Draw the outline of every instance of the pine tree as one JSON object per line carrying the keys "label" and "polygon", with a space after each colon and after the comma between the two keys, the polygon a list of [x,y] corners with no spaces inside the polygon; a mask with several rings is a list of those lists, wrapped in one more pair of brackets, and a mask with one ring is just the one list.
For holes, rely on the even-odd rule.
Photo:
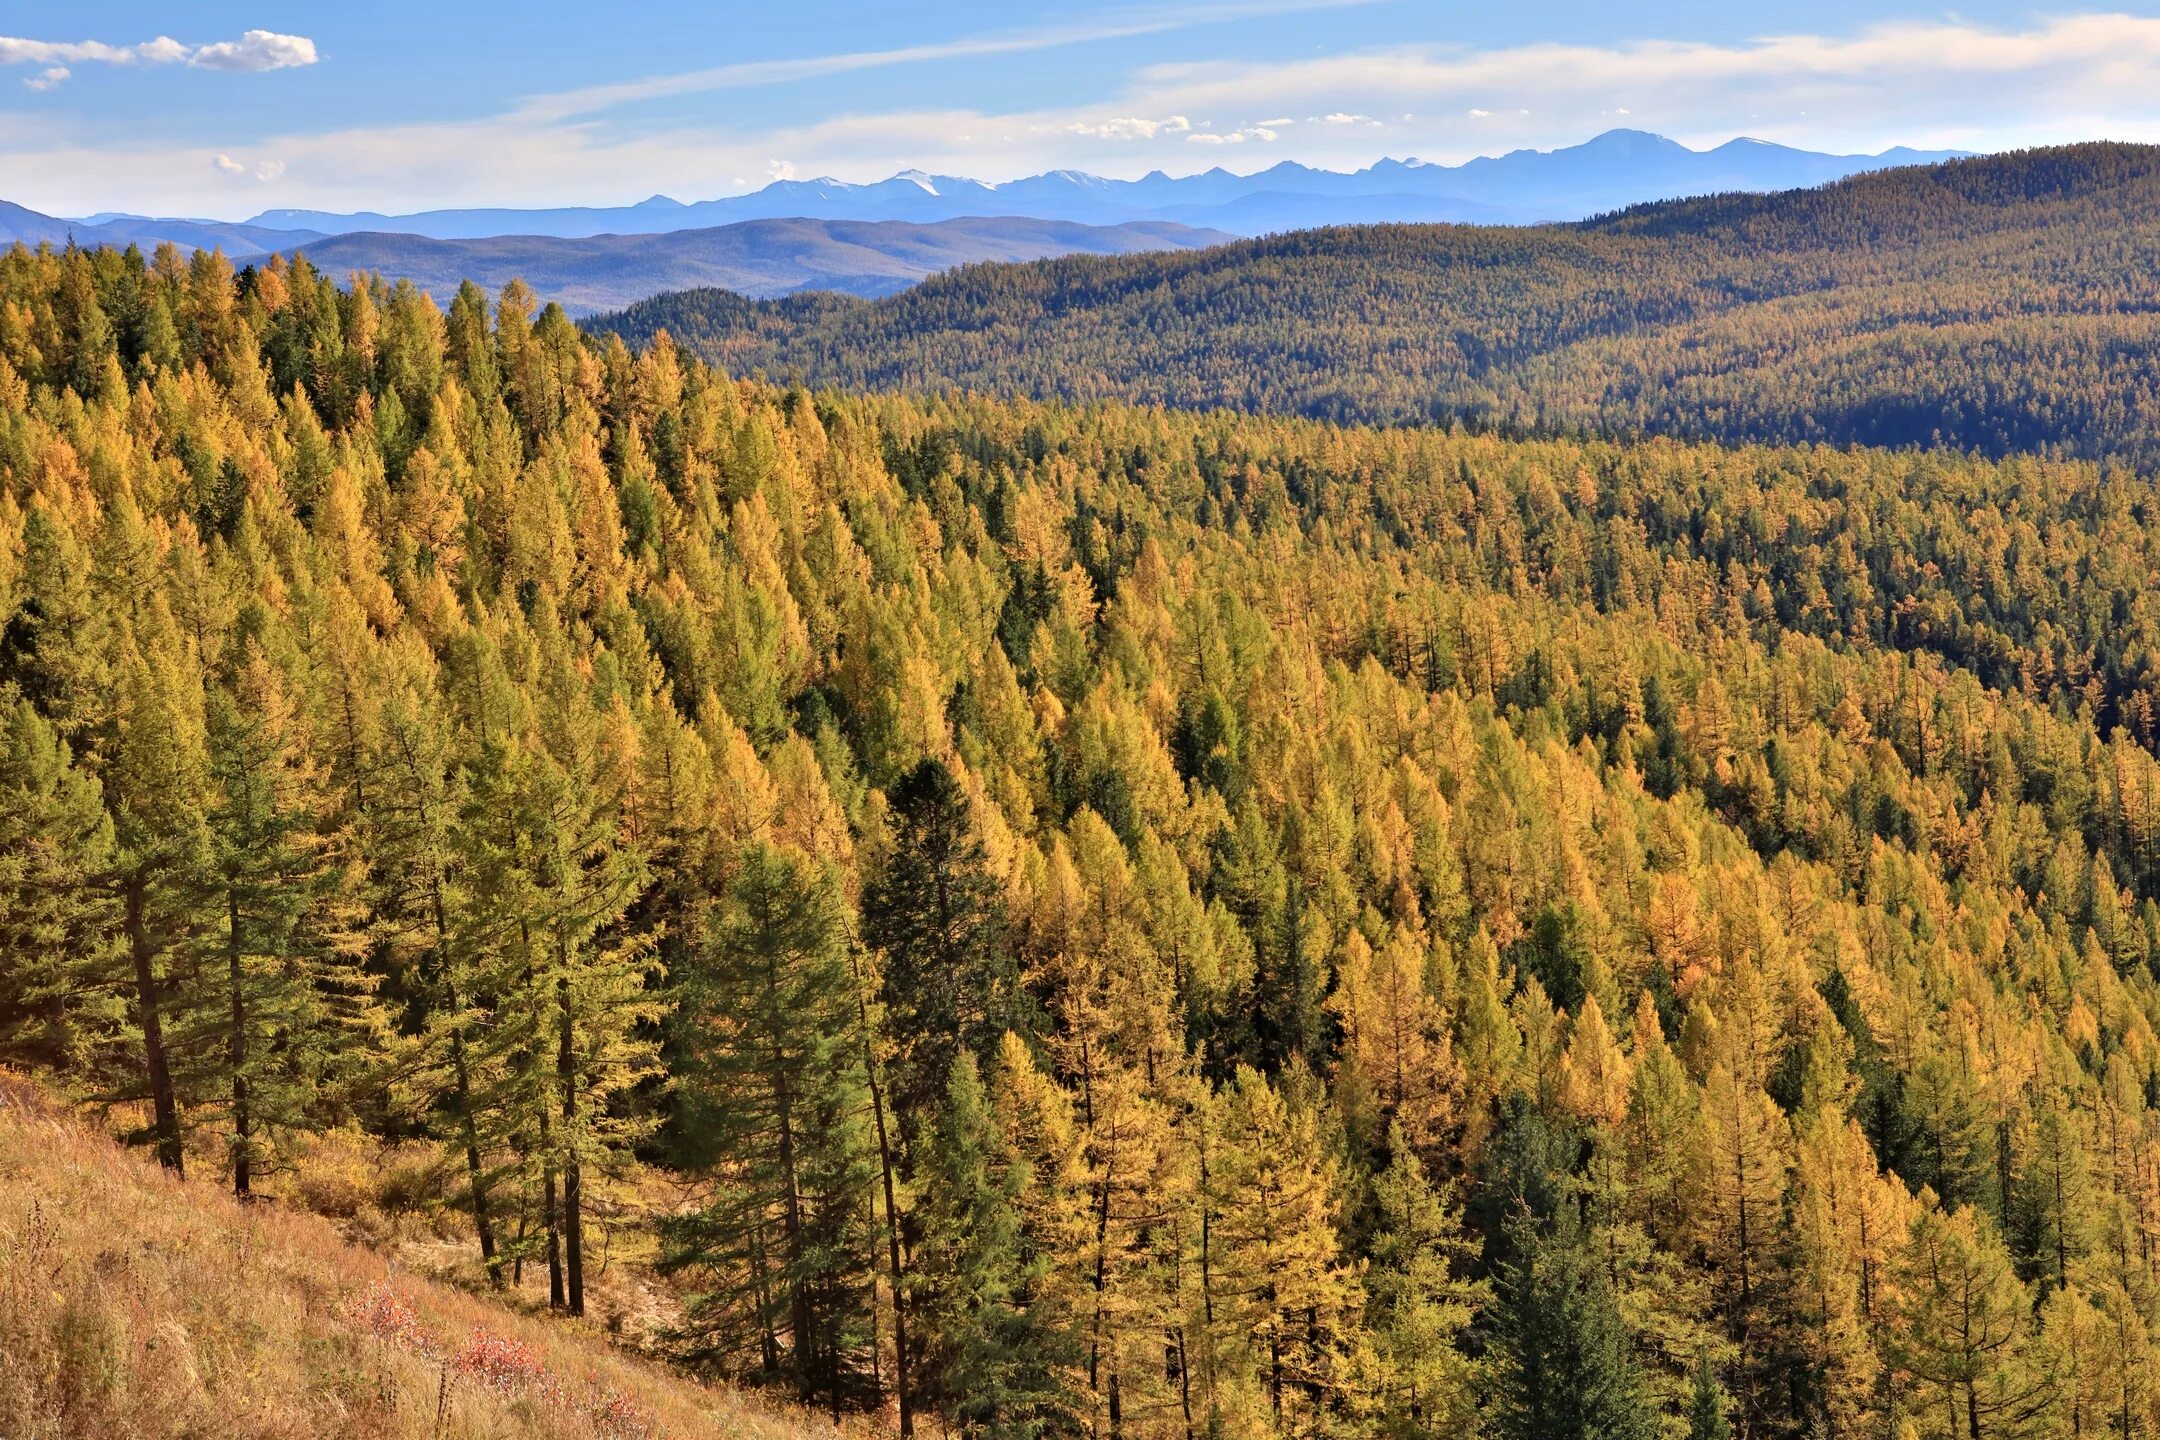
{"label": "pine tree", "polygon": [[140,1096],[152,1106],[151,1138],[162,1163],[177,1173],[184,1170],[184,1133],[175,1057],[166,1040],[166,1026],[190,997],[176,992],[172,956],[190,934],[197,917],[191,880],[208,845],[209,794],[200,690],[187,675],[166,613],[157,612],[147,641],[128,636],[123,643],[112,737],[103,777],[118,843],[112,885],[119,894],[132,988],[132,1023],[143,1049]]}
{"label": "pine tree", "polygon": [[[273,1157],[276,1133],[300,1129],[326,1089],[324,1067],[370,1051],[368,1031],[381,1028],[365,1001],[371,985],[347,961],[352,945],[331,926],[312,923],[336,917],[328,890],[344,880],[321,824],[320,801],[300,717],[282,680],[261,650],[250,645],[231,684],[212,688],[208,708],[209,838],[198,883],[210,922],[203,938],[208,971],[219,975],[219,1004],[208,1007],[196,1039],[204,1052],[197,1058],[223,1095],[231,1180],[236,1195],[247,1196],[260,1166]],[[338,1001],[359,1002],[354,1013],[334,1010]]]}
{"label": "pine tree", "polygon": [[650,937],[619,928],[645,877],[641,856],[622,844],[617,800],[602,783],[589,714],[576,700],[559,701],[546,730],[559,754],[514,731],[483,743],[470,768],[461,829],[472,907],[469,953],[488,957],[479,985],[491,996],[492,1018],[479,1062],[503,1076],[490,1103],[499,1109],[505,1137],[537,1174],[551,1304],[577,1315],[583,1308],[583,1187],[586,1176],[613,1168],[647,1127],[643,1117],[616,1107],[616,1100],[649,1075],[654,1049],[646,1028],[660,1010],[651,982]]}
{"label": "pine tree", "polygon": [[1432,1184],[1416,1152],[1399,1128],[1390,1133],[1390,1165],[1373,1181],[1378,1220],[1364,1277],[1367,1319],[1383,1369],[1383,1412],[1390,1433],[1405,1436],[1466,1434],[1476,1427],[1477,1366],[1463,1353],[1462,1336],[1490,1295],[1486,1284],[1466,1278],[1475,1252],[1450,1194]]}
{"label": "pine tree", "polygon": [[1496,1395],[1490,1416],[1497,1434],[1509,1440],[1646,1440],[1656,1433],[1656,1418],[1642,1392],[1641,1380],[1605,1274],[1570,1203],[1541,1225],[1525,1215],[1510,1223],[1511,1260],[1499,1272],[1491,1349]]}
{"label": "pine tree", "polygon": [[702,1208],[671,1225],[664,1266],[699,1278],[685,1330],[693,1359],[788,1383],[803,1400],[838,1413],[870,1399],[874,1238],[870,1226],[876,1176],[840,903],[832,878],[801,858],[761,845],[745,852],[705,957],[679,984],[683,1162],[710,1182]]}
{"label": "pine tree", "polygon": [[397,653],[385,678],[374,751],[360,763],[378,793],[363,822],[364,842],[373,861],[378,931],[395,955],[416,954],[415,988],[425,1015],[414,1037],[408,1084],[445,1129],[444,1139],[466,1168],[466,1202],[490,1284],[503,1282],[496,1209],[490,1194],[501,1169],[488,1151],[493,1127],[487,1111],[502,1076],[488,1067],[483,990],[490,968],[487,933],[477,922],[486,909],[470,888],[460,827],[465,780],[442,705],[433,658],[407,648]]}
{"label": "pine tree", "polygon": [[1319,1428],[1335,1391],[1343,1385],[1342,1358],[1358,1324],[1358,1296],[1339,1258],[1331,1165],[1321,1147],[1316,1115],[1294,1104],[1250,1067],[1240,1067],[1225,1098],[1222,1153],[1213,1173],[1218,1288],[1230,1333],[1248,1348],[1275,1424],[1283,1434],[1308,1434]]}
{"label": "pine tree", "polygon": [[1693,1377],[1688,1419],[1687,1440],[1730,1440],[1732,1429],[1727,1416],[1728,1402],[1708,1353],[1704,1351],[1699,1356]]}
{"label": "pine tree", "polygon": [[2044,1101],[2035,1105],[2030,1140],[2014,1173],[2011,1187],[2009,1231],[2020,1254],[2027,1263],[2024,1272],[2057,1289],[2067,1286],[2072,1266],[2086,1251],[2094,1206],[2093,1187],[2084,1139],[2077,1117],[2057,1102]]}
{"label": "pine tree", "polygon": [[1495,1212],[1498,1255],[1487,1356],[1493,1379],[1487,1419],[1500,1440],[1650,1440],[1658,1428],[1605,1265],[1582,1218],[1572,1168],[1580,1146],[1568,1132],[1548,1124],[1518,1096],[1511,1104],[1488,1165],[1488,1204]]}
{"label": "pine tree", "polygon": [[0,691],[0,1050],[13,1064],[58,1067],[100,1086],[114,1083],[126,1065],[120,1053],[128,1038],[117,907],[102,886],[114,863],[114,833],[97,779],[77,764],[70,748],[24,697]]}
{"label": "pine tree", "polygon": [[932,1391],[944,1414],[966,1435],[1009,1440],[1041,1440],[1084,1433],[1069,1376],[1080,1360],[1070,1316],[1057,1312],[1047,1280],[1049,1260],[1026,1232],[1024,1198],[1032,1182],[1029,1165],[1009,1150],[996,1125],[974,1056],[963,1050],[956,1058],[946,1100],[925,1149],[916,1180],[924,1198],[915,1217],[922,1233],[914,1251],[912,1283],[918,1294],[922,1367],[935,1378]]}
{"label": "pine tree", "polygon": [[932,1114],[958,1051],[965,1049],[981,1058],[1014,1021],[1012,985],[1003,940],[1003,907],[958,781],[940,760],[925,759],[908,772],[888,792],[892,846],[887,861],[866,886],[863,897],[863,940],[883,957],[881,992],[887,1026],[896,1048],[892,1066],[891,1100],[909,1142]]}
{"label": "pine tree", "polygon": [[1991,1224],[1970,1206],[1946,1213],[1929,1203],[1914,1218],[1895,1270],[1896,1301],[1886,1321],[1885,1343],[1891,1363],[1923,1391],[1925,1433],[1975,1440],[2024,1435],[2052,1402],[2052,1378],[2038,1366],[2030,1298]]}

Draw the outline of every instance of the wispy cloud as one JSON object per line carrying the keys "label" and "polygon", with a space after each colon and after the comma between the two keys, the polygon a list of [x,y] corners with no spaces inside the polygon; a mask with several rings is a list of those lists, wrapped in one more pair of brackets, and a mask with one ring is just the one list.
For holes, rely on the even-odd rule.
{"label": "wispy cloud", "polygon": [[1254,141],[1270,143],[1280,138],[1278,132],[1269,125],[1263,124],[1245,127],[1225,132],[1195,132],[1184,137],[1188,142],[1206,145],[1234,145]]}
{"label": "wispy cloud", "polygon": [[[1387,154],[1447,161],[1508,148],[1575,143],[1621,122],[1701,145],[1743,133],[1821,148],[1876,151],[1894,143],[1982,148],[2086,138],[2160,139],[2160,17],[2088,13],[1999,28],[1958,20],[1874,26],[1834,34],[1773,36],[1723,45],[1651,41],[1615,45],[1415,46],[1306,56],[1269,63],[1238,60],[1150,66],[1071,104],[999,112],[953,105],[854,110],[835,104],[814,123],[704,122],[623,115],[592,123],[593,91],[548,110],[534,101],[493,116],[280,133],[214,142],[251,177],[262,154],[282,160],[285,203],[340,209],[629,201],[658,190],[696,199],[744,188],[735,178],[800,173],[867,181],[912,166],[993,180],[1065,166],[1124,176],[1193,164],[1196,146],[1350,169]],[[124,207],[201,214],[223,172],[215,146],[163,144],[137,133],[106,138],[50,122],[27,107],[14,116],[0,109],[0,194],[55,214]],[[788,66],[872,63],[847,55]]]}
{"label": "wispy cloud", "polygon": [[848,52],[798,58],[752,61],[530,97],[514,113],[527,120],[556,121],[600,113],[638,102],[724,90],[783,84],[887,67],[1018,54],[1096,42],[1137,37],[1262,16],[1368,5],[1376,0],[1222,0],[1218,3],[1150,10],[1106,11],[1088,22],[969,37],[880,50]]}
{"label": "wispy cloud", "polygon": [[51,90],[71,77],[70,66],[89,64],[124,66],[185,64],[197,68],[228,71],[258,72],[312,65],[320,58],[312,39],[253,28],[236,40],[187,45],[164,35],[140,44],[118,46],[98,41],[50,41],[0,36],[0,66],[35,65],[47,67],[24,82],[34,90]]}

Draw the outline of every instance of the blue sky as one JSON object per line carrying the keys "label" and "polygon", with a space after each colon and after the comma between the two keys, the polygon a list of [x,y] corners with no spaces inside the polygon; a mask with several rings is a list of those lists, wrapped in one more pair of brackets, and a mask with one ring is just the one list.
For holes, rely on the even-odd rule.
{"label": "blue sky", "polygon": [[659,191],[690,200],[751,189],[781,175],[876,179],[908,166],[997,180],[1063,165],[1114,175],[1264,167],[1285,159],[1349,169],[1387,155],[1444,159],[1577,142],[1614,125],[1652,129],[1698,145],[1746,134],[1822,149],[1875,151],[1893,144],[1986,148],[2094,137],[2160,139],[2160,6],[2036,9],[1984,0],[1949,11],[1837,0],[1612,4],[1565,0],[1464,4],[1395,0],[1165,0],[1150,4],[915,3],[683,4],[533,0],[512,4],[393,0],[331,8],[210,3],[0,3],[0,196],[55,214],[121,209],[236,217],[279,206],[399,209],[481,204],[619,204]]}

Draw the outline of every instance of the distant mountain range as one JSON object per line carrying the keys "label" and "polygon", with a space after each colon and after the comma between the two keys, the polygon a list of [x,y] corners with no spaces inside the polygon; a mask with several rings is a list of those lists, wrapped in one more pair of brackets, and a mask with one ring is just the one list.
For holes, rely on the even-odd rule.
{"label": "distant mountain range", "polygon": [[1127,182],[1064,169],[1001,184],[908,171],[869,185],[826,179],[779,181],[747,195],[687,203],[660,196],[620,208],[442,210],[399,215],[272,209],[250,219],[249,226],[333,234],[366,229],[455,239],[523,233],[569,237],[662,233],[764,218],[799,217],[927,223],[963,217],[1024,216],[1099,225],[1165,221],[1248,236],[1327,224],[1401,222],[1531,223],[1578,219],[1646,201],[1730,191],[1773,191],[1817,185],[1865,171],[1941,160],[1952,153],[1897,148],[1874,155],[1827,155],[1744,138],[1701,152],[1645,131],[1613,130],[1577,146],[1548,151],[1522,150],[1453,166],[1389,159],[1348,174],[1287,162],[1248,176],[1217,169],[1178,178],[1158,172]]}
{"label": "distant mountain range", "polygon": [[1235,239],[1226,233],[1159,222],[1101,226],[1018,217],[957,218],[932,224],[799,218],[767,219],[659,234],[567,238],[529,235],[460,239],[364,232],[313,239],[300,249],[317,268],[339,276],[355,270],[408,279],[444,302],[468,278],[492,292],[517,277],[575,317],[617,308],[662,291],[713,286],[751,297],[775,297],[810,289],[873,297],[899,292],[931,274],[978,261],[1015,261],[1076,254],[1111,255],[1208,247]]}
{"label": "distant mountain range", "polygon": [[402,215],[273,209],[243,222],[106,213],[65,220],[0,201],[0,243],[219,247],[241,264],[296,251],[333,274],[364,270],[415,281],[442,300],[465,278],[495,289],[515,275],[578,316],[614,309],[662,292],[715,287],[762,299],[814,288],[877,298],[965,262],[1195,249],[1234,238],[1331,225],[1394,222],[1456,222],[1515,225],[1579,219],[1647,201],[1724,192],[1770,192],[1813,186],[1866,171],[1931,162],[1944,156],[1900,147],[1874,155],[1827,155],[1742,138],[1702,152],[1645,132],[1616,129],[1580,145],[1545,152],[1522,150],[1452,166],[1388,159],[1350,174],[1285,163],[1248,176],[1218,168],[1190,176],[1113,180],[1064,169],[1000,184],[911,171],[868,185],[827,179],[777,182],[751,194],[687,204],[661,196],[621,208],[443,210]]}
{"label": "distant mountain range", "polygon": [[141,245],[146,251],[168,241],[186,249],[218,248],[233,259],[245,261],[323,238],[323,232],[258,226],[252,223],[110,214],[77,219],[56,218],[10,202],[0,201],[0,246],[15,243],[63,246],[71,241],[82,247]]}

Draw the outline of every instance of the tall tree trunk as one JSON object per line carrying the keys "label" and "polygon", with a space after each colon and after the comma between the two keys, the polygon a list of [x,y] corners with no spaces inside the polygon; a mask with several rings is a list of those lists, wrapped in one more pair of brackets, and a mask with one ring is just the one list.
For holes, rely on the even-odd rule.
{"label": "tall tree trunk", "polygon": [[251,1186],[252,1119],[246,1073],[247,1054],[246,1015],[240,909],[237,892],[228,889],[228,968],[230,1024],[227,1047],[233,1114],[232,1169],[234,1193],[241,1198],[249,1197]]}
{"label": "tall tree trunk", "polygon": [[[782,1241],[786,1265],[791,1269],[800,1265],[804,1257],[802,1204],[796,1168],[789,1087],[783,1077],[777,1088],[778,1148],[783,1190]],[[790,1283],[787,1294],[788,1320],[799,1394],[804,1400],[814,1402],[820,1391],[820,1377],[815,1374],[814,1340],[816,1324],[809,1293],[803,1283]]]}
{"label": "tall tree trunk", "polygon": [[184,1158],[176,1098],[170,1075],[161,1026],[160,988],[155,967],[155,950],[150,937],[146,915],[146,878],[139,872],[127,878],[124,889],[125,927],[133,960],[138,1028],[141,1032],[153,1107],[154,1125],[159,1162],[179,1176],[184,1176]]}
{"label": "tall tree trunk", "polygon": [[869,1091],[872,1102],[886,1214],[890,1283],[893,1297],[894,1375],[900,1437],[907,1440],[914,1431],[906,1320],[906,1302],[900,1216],[897,1208],[894,1163],[861,972],[851,955]]}
{"label": "tall tree trunk", "polygon": [[564,1277],[562,1265],[561,1236],[557,1198],[556,1168],[551,1146],[550,1126],[544,1098],[539,1108],[539,1133],[543,1170],[543,1221],[549,1278],[550,1308],[561,1309],[565,1304]]}
{"label": "tall tree trunk", "polygon": [[754,1288],[760,1324],[760,1350],[764,1376],[776,1378],[779,1372],[779,1347],[774,1325],[773,1303],[768,1277],[768,1263],[764,1241],[765,1219],[761,1216],[753,1221],[751,1231],[752,1243],[751,1258]]}
{"label": "tall tree trunk", "polygon": [[[534,1085],[532,1092],[538,1099],[535,1109],[543,1174],[543,1220],[549,1276],[550,1308],[561,1309],[566,1305],[562,1264],[561,1234],[556,1185],[556,1161],[553,1153],[549,1102],[544,1086]],[[529,925],[522,917],[519,923],[522,952],[525,958],[523,973],[523,994],[534,994],[535,975],[532,964],[532,942]],[[528,1079],[535,1079],[534,1072],[541,1063],[540,1056],[527,1050],[521,1057],[521,1068]]]}
{"label": "tall tree trunk", "polygon": [[463,1030],[461,1024],[452,1033],[452,1058],[456,1101],[459,1111],[468,1175],[470,1206],[485,1269],[491,1286],[499,1290],[503,1285],[502,1270],[490,1215],[489,1196],[482,1165]]}
{"label": "tall tree trunk", "polygon": [[[792,1119],[792,1089],[784,1063],[774,1065],[774,1107],[779,1165],[783,1190],[782,1236],[785,1262],[790,1269],[801,1265],[804,1255],[802,1200],[798,1175]],[[820,1394],[824,1377],[816,1373],[819,1363],[814,1342],[816,1323],[809,1294],[801,1283],[792,1283],[787,1296],[792,1355],[798,1394],[806,1403],[815,1403]],[[777,1013],[778,977],[768,959],[765,977],[767,1010]]]}
{"label": "tall tree trunk", "polygon": [[576,1130],[578,1077],[575,1056],[575,1034],[569,981],[566,972],[558,980],[559,1020],[558,1077],[560,1083],[563,1120],[564,1163],[563,1224],[566,1265],[567,1310],[571,1315],[584,1314],[582,1251],[581,1174]]}
{"label": "tall tree trunk", "polygon": [[452,1016],[451,1049],[453,1081],[468,1173],[470,1207],[490,1287],[501,1289],[503,1276],[490,1217],[487,1188],[482,1166],[462,1014],[462,998],[451,970],[447,916],[440,869],[430,873],[430,894],[435,931],[435,958],[444,1004]]}

